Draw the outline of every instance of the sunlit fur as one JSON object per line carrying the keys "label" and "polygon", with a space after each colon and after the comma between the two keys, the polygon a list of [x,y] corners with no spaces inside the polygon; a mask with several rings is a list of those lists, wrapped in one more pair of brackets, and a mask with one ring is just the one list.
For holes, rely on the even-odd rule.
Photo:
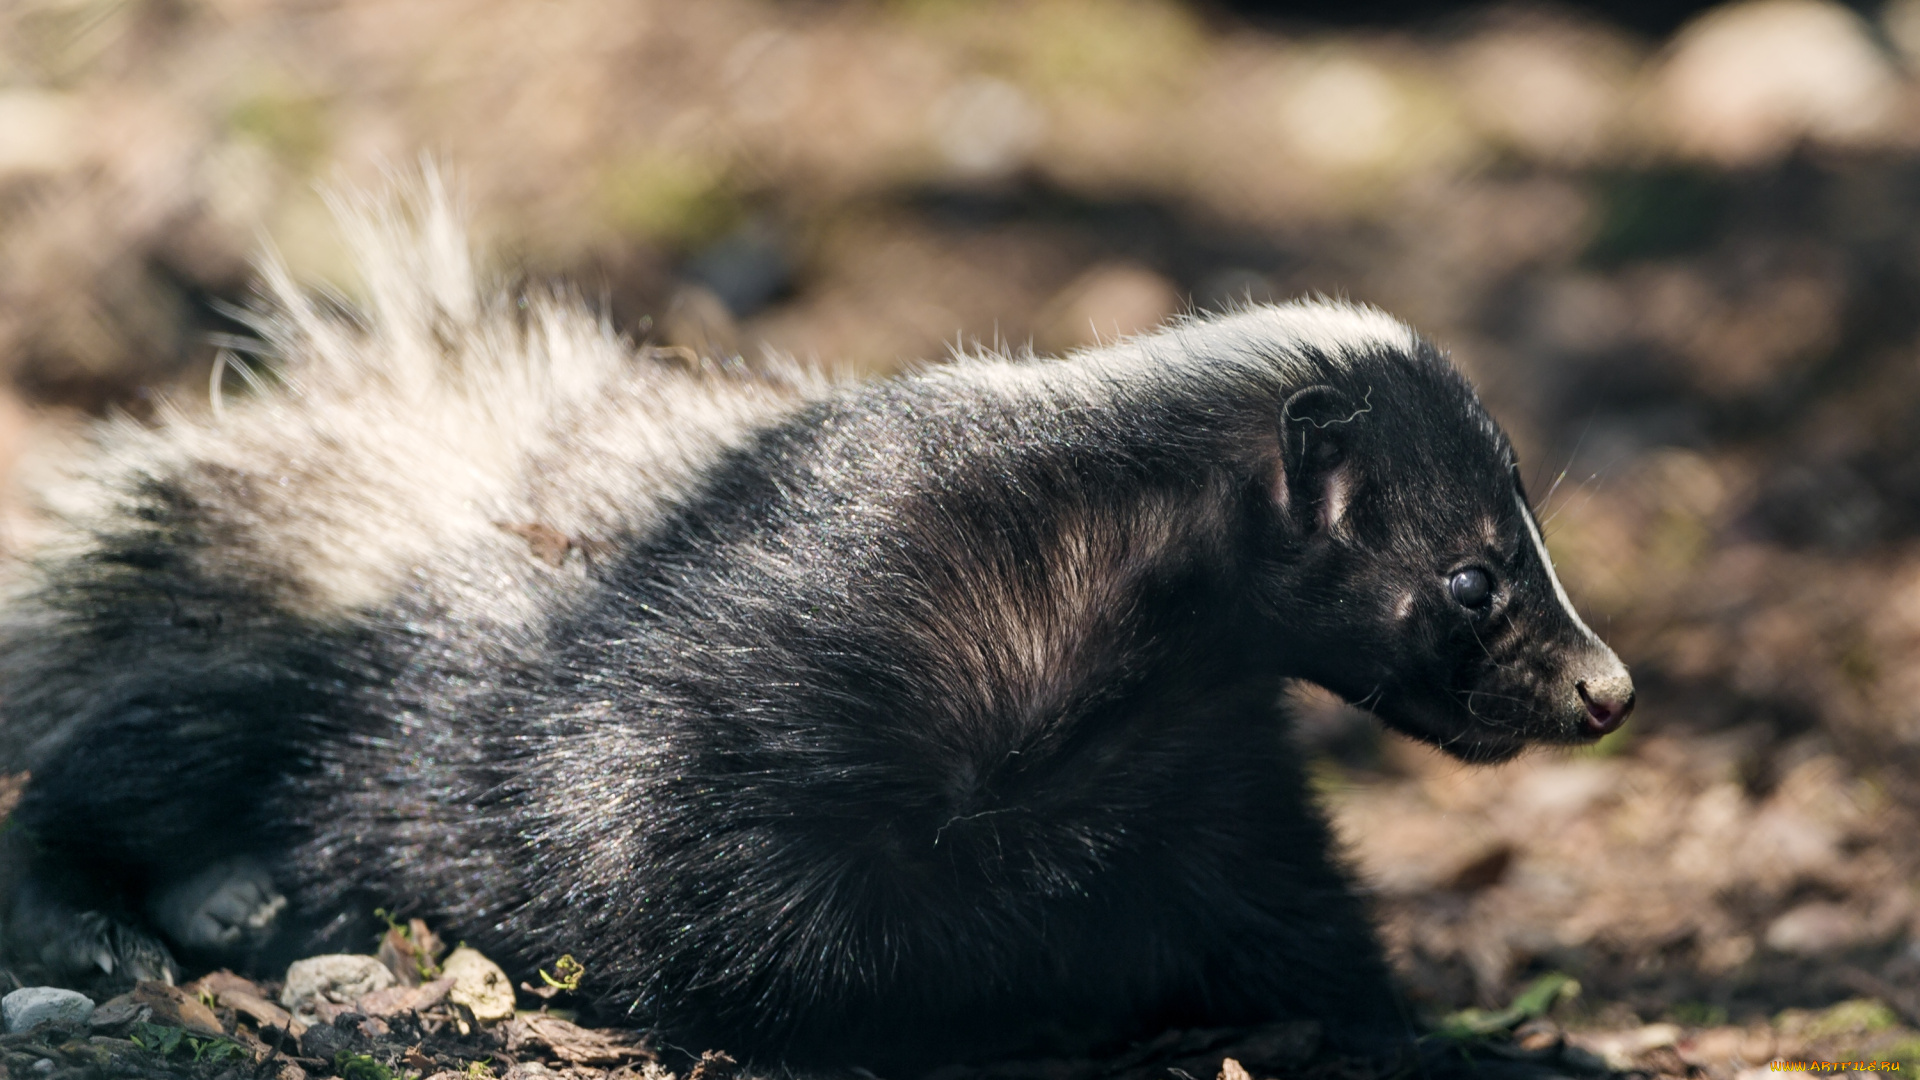
{"label": "sunlit fur", "polygon": [[[1210,1027],[1309,1016],[1350,1048],[1391,1048],[1409,1032],[1361,909],[1333,858],[1277,703],[1289,678],[1313,678],[1463,758],[1497,760],[1534,741],[1581,741],[1574,677],[1620,666],[1563,603],[1516,488],[1511,448],[1451,365],[1403,325],[1374,310],[1326,301],[1250,308],[1056,360],[976,354],[889,381],[839,385],[799,366],[699,364],[631,347],[562,296],[498,297],[476,284],[456,220],[430,180],[419,197],[343,202],[369,299],[358,310],[308,299],[271,265],[260,331],[271,374],[207,412],[170,411],[154,427],[114,424],[61,499],[66,530],[7,609],[0,668],[5,750],[35,775],[20,810],[8,959],[17,966],[127,966],[180,882],[237,853],[261,862],[292,903],[274,939],[198,960],[268,963],[320,947],[357,949],[374,906],[419,915],[524,974],[571,952],[602,1015],[658,1027],[671,1044],[772,1061],[911,1069],[959,1058],[1090,1049],[1177,1025]],[[1446,576],[1465,559],[1494,573],[1497,602],[1473,614],[1447,600]]]}

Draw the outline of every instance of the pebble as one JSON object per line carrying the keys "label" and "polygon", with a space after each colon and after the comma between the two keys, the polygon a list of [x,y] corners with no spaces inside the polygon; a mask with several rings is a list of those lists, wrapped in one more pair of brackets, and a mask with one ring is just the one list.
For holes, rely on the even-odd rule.
{"label": "pebble", "polygon": [[288,969],[279,1002],[304,1022],[313,1023],[316,1016],[313,1006],[318,1003],[350,1004],[366,994],[391,987],[396,982],[393,973],[375,956],[335,954],[307,958],[293,963]]}
{"label": "pebble", "polygon": [[464,946],[455,950],[442,964],[442,977],[453,980],[447,999],[469,1010],[476,1021],[485,1024],[508,1020],[514,1016],[515,998],[512,984],[502,969],[478,951]]}
{"label": "pebble", "polygon": [[1579,1037],[1583,1048],[1601,1057],[1610,1069],[1621,1072],[1632,1071],[1638,1068],[1638,1058],[1649,1051],[1676,1045],[1683,1033],[1681,1028],[1672,1023],[1655,1023],[1632,1029]]}
{"label": "pebble", "polygon": [[768,227],[751,225],[733,233],[694,257],[686,268],[687,275],[713,292],[724,304],[734,318],[744,318],[758,313],[791,286],[792,270],[775,234]]}
{"label": "pebble", "polygon": [[49,1021],[75,1025],[85,1024],[94,1011],[94,1003],[85,995],[71,990],[37,985],[13,991],[0,998],[0,1020],[9,1034],[24,1032]]}
{"label": "pebble", "polygon": [[1182,309],[1182,297],[1174,283],[1146,266],[1123,261],[1098,264],[1067,285],[1049,304],[1041,319],[1039,342],[1043,347],[1060,351],[1102,343],[1151,330]]}
{"label": "pebble", "polygon": [[1769,948],[1792,955],[1816,957],[1839,952],[1870,939],[1873,932],[1865,917],[1844,905],[1821,901],[1812,901],[1798,906],[1773,919],[1765,932],[1764,941]]}
{"label": "pebble", "polygon": [[1881,135],[1901,101],[1901,79],[1874,40],[1874,31],[1854,10],[1833,0],[1750,0],[1718,6],[1677,33],[1655,81],[1656,104],[1682,148],[1736,167],[1783,155],[1803,136],[1822,142],[1855,143]]}

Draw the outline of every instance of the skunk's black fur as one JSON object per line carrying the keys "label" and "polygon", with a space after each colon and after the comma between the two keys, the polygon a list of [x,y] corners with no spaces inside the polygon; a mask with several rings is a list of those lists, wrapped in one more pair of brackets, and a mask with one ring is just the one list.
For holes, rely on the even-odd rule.
{"label": "skunk's black fur", "polygon": [[[1505,438],[1443,356],[1384,314],[1331,302],[1253,308],[1056,360],[977,355],[886,382],[837,386],[801,370],[739,375],[627,348],[563,300],[495,301],[475,290],[458,227],[435,196],[348,208],[373,304],[350,322],[273,276],[276,309],[259,322],[285,382],[201,416],[106,432],[66,523],[8,609],[0,685],[8,753],[34,774],[21,807],[7,940],[11,963],[71,980],[91,969],[158,974],[168,957],[227,962],[347,945],[376,905],[420,916],[525,974],[567,952],[583,961],[592,999],[688,1048],[721,1047],[763,1063],[863,1065],[890,1070],[1133,1039],[1160,1029],[1313,1017],[1346,1046],[1390,1048],[1408,1031],[1363,910],[1334,860],[1278,703],[1289,679],[1313,679],[1467,761],[1501,761],[1533,742],[1580,743],[1631,702],[1625,669],[1574,615],[1554,580]],[[1485,601],[1456,600],[1462,570],[1489,575]]]}

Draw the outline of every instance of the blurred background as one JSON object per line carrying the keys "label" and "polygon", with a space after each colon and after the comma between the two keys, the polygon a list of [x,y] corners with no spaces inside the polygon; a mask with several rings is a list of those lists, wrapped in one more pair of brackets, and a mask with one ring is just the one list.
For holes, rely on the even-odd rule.
{"label": "blurred background", "polygon": [[[1419,1005],[1433,1011],[1503,1003],[1530,977],[1557,969],[1581,979],[1585,1014],[1665,1053],[1660,1020],[1785,1052],[1796,1030],[1843,1020],[1920,1051],[1920,652],[1920,0],[1464,5],[1053,0],[5,0],[0,5],[0,473],[55,453],[86,418],[204,397],[217,341],[243,329],[223,313],[250,297],[250,259],[270,241],[306,279],[355,292],[315,182],[369,183],[429,152],[450,166],[503,282],[567,281],[634,339],[749,355],[771,348],[874,374],[975,341],[1058,350],[1145,328],[1180,310],[1319,292],[1383,305],[1452,350],[1515,437],[1570,592],[1635,669],[1642,704],[1633,725],[1595,751],[1470,771],[1389,736],[1335,702],[1302,694],[1303,738]],[[5,501],[15,528],[31,517],[14,486]]]}

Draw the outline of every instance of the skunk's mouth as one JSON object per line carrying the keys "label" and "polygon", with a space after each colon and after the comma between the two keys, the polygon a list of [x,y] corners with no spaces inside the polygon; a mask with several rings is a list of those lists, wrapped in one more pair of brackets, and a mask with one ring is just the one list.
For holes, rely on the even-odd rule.
{"label": "skunk's mouth", "polygon": [[1524,696],[1484,690],[1441,690],[1413,692],[1389,690],[1358,704],[1374,713],[1392,730],[1433,746],[1458,759],[1475,765],[1506,762],[1532,746],[1587,746],[1618,726],[1589,723],[1588,711],[1559,707],[1553,702],[1536,702]]}
{"label": "skunk's mouth", "polygon": [[1546,740],[1516,725],[1511,726],[1479,716],[1458,701],[1432,700],[1402,693],[1385,692],[1363,706],[1380,718],[1387,727],[1409,737],[1428,744],[1462,761],[1473,764],[1493,764],[1510,760],[1529,746]]}

